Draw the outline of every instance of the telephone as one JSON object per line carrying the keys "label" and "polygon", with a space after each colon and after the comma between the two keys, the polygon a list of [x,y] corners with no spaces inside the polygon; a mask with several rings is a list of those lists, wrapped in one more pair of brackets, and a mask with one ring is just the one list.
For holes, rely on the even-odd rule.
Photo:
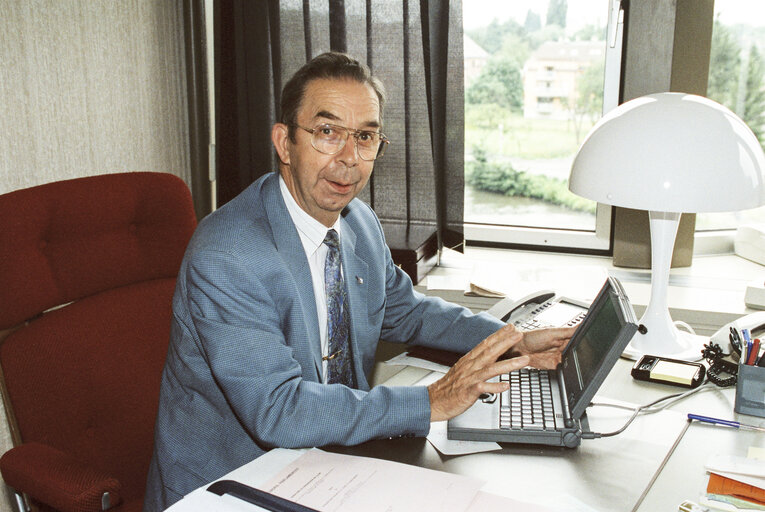
{"label": "telephone", "polygon": [[722,347],[727,347],[738,355],[740,355],[740,347],[736,345],[732,344],[729,336],[731,326],[741,332],[741,329],[748,329],[752,339],[765,336],[765,311],[761,311],[743,316],[729,323],[724,326],[711,336],[710,341],[718,344]]}
{"label": "telephone", "polygon": [[585,316],[589,307],[589,303],[557,295],[553,290],[540,290],[518,300],[504,299],[495,304],[488,312],[501,320],[514,325],[520,330],[524,331],[538,328],[572,326],[577,325]]}

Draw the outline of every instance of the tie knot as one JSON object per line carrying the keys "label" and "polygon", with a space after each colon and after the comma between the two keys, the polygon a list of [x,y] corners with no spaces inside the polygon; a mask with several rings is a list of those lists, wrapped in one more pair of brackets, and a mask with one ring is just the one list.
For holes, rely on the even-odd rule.
{"label": "tie knot", "polygon": [[327,233],[325,238],[323,242],[325,244],[332,249],[339,249],[339,238],[337,233],[334,229],[330,229]]}

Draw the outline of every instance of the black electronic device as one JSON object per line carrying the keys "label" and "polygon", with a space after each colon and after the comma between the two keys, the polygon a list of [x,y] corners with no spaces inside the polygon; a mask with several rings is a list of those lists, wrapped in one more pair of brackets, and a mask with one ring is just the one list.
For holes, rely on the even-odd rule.
{"label": "black electronic device", "polygon": [[631,371],[633,378],[640,380],[690,388],[695,388],[704,382],[706,367],[701,363],[691,362],[651,355],[644,355],[636,362]]}
{"label": "black electronic device", "polygon": [[[616,278],[609,276],[561,354],[561,363],[553,370],[541,370],[526,368],[496,377],[490,381],[507,381],[510,387],[494,399],[486,398],[478,401],[462,414],[449,420],[447,424],[448,439],[550,445],[572,448],[580,444],[583,434],[589,430],[586,408],[638,328],[635,314],[621,285]],[[534,315],[532,307],[528,312]]]}

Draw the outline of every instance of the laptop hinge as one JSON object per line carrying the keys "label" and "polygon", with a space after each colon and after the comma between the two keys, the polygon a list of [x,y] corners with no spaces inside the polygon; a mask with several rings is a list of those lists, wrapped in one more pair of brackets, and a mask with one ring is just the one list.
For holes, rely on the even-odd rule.
{"label": "laptop hinge", "polygon": [[564,377],[563,374],[562,364],[559,364],[556,370],[558,382],[558,387],[560,394],[563,418],[565,427],[572,428],[575,426],[570,411]]}

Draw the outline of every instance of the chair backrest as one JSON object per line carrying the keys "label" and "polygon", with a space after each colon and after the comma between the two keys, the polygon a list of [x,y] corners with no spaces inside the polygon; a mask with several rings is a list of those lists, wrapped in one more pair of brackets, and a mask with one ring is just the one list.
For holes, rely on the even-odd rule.
{"label": "chair backrest", "polygon": [[0,331],[7,331],[0,350],[6,408],[12,421],[13,443],[39,441],[70,454],[121,480],[124,500],[142,499],[152,447],[160,378],[168,346],[173,288],[183,253],[197,222],[188,188],[182,180],[170,174],[142,172],[104,175],[52,183],[0,195]]}

